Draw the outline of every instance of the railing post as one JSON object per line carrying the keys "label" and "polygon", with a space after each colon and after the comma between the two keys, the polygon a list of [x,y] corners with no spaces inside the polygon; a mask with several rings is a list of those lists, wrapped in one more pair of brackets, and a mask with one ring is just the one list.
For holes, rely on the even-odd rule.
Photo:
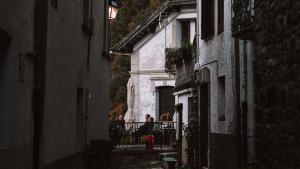
{"label": "railing post", "polygon": [[182,106],[183,106],[181,102],[179,105],[178,103],[175,107],[179,117],[178,118],[178,166],[181,166],[182,156],[182,132],[183,128],[182,119]]}

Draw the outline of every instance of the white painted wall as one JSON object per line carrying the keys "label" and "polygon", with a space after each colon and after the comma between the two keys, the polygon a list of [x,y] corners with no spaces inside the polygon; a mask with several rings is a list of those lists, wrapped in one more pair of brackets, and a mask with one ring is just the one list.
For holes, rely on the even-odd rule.
{"label": "white painted wall", "polygon": [[[214,37],[207,41],[199,39],[199,61],[201,68],[208,67],[211,72],[211,92],[210,99],[211,117],[210,115],[211,131],[213,133],[222,133],[227,134],[232,133],[233,129],[233,122],[234,118],[233,113],[233,96],[232,57],[233,50],[232,47],[231,20],[231,0],[224,0],[224,32],[218,35],[217,30],[218,23],[217,22],[217,1],[215,1],[215,30]],[[218,121],[218,95],[219,94],[218,87],[218,77],[225,76],[225,121]],[[198,24],[199,30],[198,34],[201,35],[201,0],[199,0],[198,6],[199,20]]]}
{"label": "white painted wall", "polygon": [[[135,101],[134,105],[135,121],[145,121],[145,115],[149,114],[153,117],[157,117],[158,103],[156,103],[156,93],[152,90],[156,87],[163,86],[175,86],[175,76],[169,74],[165,72],[165,48],[176,47],[180,47],[181,37],[181,27],[180,22],[178,18],[182,13],[174,13],[168,18],[169,22],[166,26],[161,28],[157,27],[156,33],[149,35],[145,37],[139,42],[134,46],[134,50],[131,56],[131,70],[130,74],[134,81],[135,85]],[[186,11],[184,16],[195,17],[196,11],[189,10],[191,11]],[[191,36],[195,34],[195,29],[191,29]]]}

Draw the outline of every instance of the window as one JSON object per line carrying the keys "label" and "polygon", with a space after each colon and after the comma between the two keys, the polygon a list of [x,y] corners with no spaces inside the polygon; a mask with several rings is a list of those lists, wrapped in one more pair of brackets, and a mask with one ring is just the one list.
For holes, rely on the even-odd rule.
{"label": "window", "polygon": [[93,34],[93,27],[94,25],[92,16],[93,10],[92,12],[93,1],[91,0],[83,0],[83,23],[82,27],[83,31],[87,33],[88,35],[92,36]]}
{"label": "window", "polygon": [[91,10],[90,5],[91,5],[90,0],[83,0],[83,22],[85,22],[89,20],[90,18],[90,8]]}
{"label": "window", "polygon": [[225,76],[222,76],[218,78],[218,117],[219,121],[225,121]]}
{"label": "window", "polygon": [[202,10],[201,27],[201,39],[207,40],[211,38],[214,34],[214,0],[202,0]]}
{"label": "window", "polygon": [[218,34],[222,33],[224,30],[224,0],[218,0]]}
{"label": "window", "polygon": [[182,21],[181,24],[181,32],[182,30],[181,34],[182,36],[181,45],[182,47],[186,46],[190,44],[190,21]]}
{"label": "window", "polygon": [[0,58],[3,58],[10,43],[12,39],[10,35],[5,31],[0,28]]}
{"label": "window", "polygon": [[56,10],[57,10],[58,6],[58,0],[51,0],[50,3],[52,7]]}

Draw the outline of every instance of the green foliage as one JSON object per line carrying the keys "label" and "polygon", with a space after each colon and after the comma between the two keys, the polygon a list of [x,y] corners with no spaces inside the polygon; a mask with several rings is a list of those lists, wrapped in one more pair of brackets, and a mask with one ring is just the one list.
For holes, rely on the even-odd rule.
{"label": "green foliage", "polygon": [[113,123],[109,125],[109,132],[110,138],[114,146],[120,141],[122,136],[124,132],[124,130],[120,124],[116,123]]}
{"label": "green foliage", "polygon": [[199,150],[199,129],[198,116],[196,112],[192,112],[189,118],[189,122],[188,126],[185,126],[184,129],[184,133],[187,141],[188,147],[186,150],[186,153],[188,157],[188,163],[190,167],[191,168],[195,168],[196,166],[198,150]]}
{"label": "green foliage", "polygon": [[182,39],[181,43],[181,47],[184,48],[191,48],[192,45],[191,44],[188,39],[184,38],[185,39]]}

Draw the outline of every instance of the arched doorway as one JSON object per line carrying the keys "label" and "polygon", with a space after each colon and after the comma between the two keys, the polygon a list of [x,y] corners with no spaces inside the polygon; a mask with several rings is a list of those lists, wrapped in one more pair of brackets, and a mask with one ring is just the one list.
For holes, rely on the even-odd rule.
{"label": "arched doorway", "polygon": [[201,79],[200,84],[200,115],[199,113],[200,123],[200,163],[201,169],[204,168],[208,168],[209,166],[209,143],[210,123],[210,71],[208,68],[204,68],[201,70],[200,79]]}

